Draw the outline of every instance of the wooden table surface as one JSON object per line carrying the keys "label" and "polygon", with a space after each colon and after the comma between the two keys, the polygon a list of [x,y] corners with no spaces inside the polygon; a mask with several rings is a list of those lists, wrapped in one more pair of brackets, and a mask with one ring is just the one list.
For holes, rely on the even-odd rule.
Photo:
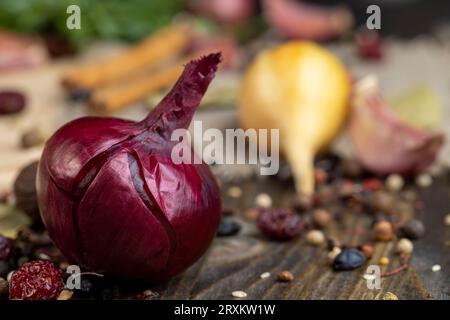
{"label": "wooden table surface", "polygon": [[[327,250],[323,247],[313,247],[305,243],[305,237],[300,236],[297,240],[283,243],[269,241],[260,235],[253,222],[248,222],[243,216],[244,208],[252,207],[254,196],[261,191],[269,193],[273,198],[275,207],[286,205],[294,186],[273,179],[262,181],[245,181],[239,184],[244,192],[242,199],[235,200],[224,197],[227,205],[233,207],[236,213],[235,219],[243,225],[241,232],[236,236],[217,238],[205,256],[184,273],[167,283],[153,288],[162,293],[162,299],[231,299],[231,291],[242,290],[248,294],[247,299],[378,299],[386,292],[393,292],[401,299],[450,299],[450,248],[447,243],[450,239],[450,229],[443,224],[444,215],[450,212],[450,176],[444,176],[437,179],[432,187],[421,191],[426,208],[419,217],[425,224],[427,231],[425,237],[414,242],[415,248],[412,260],[412,266],[405,271],[391,277],[382,278],[381,289],[369,290],[363,277],[367,265],[376,264],[380,257],[387,256],[392,261],[388,267],[382,267],[382,271],[388,271],[400,266],[400,260],[394,249],[394,242],[380,242],[376,244],[373,258],[364,266],[354,271],[334,272],[327,261]],[[339,223],[335,222],[324,231],[344,243],[351,245],[357,245],[370,238],[370,234],[359,235],[356,231],[358,227],[367,228],[373,220],[366,214],[346,214]],[[294,274],[295,280],[289,283],[276,282],[277,272],[288,270]],[[432,272],[431,267],[438,263],[443,269],[439,272]],[[265,272],[270,272],[270,278],[261,279],[260,275]]]}
{"label": "wooden table surface", "polygon": [[[225,206],[234,208],[237,218],[243,227],[239,235],[227,238],[217,238],[205,256],[188,270],[168,283],[156,287],[164,299],[206,299],[212,298],[229,299],[233,290],[245,290],[248,294],[248,299],[377,299],[386,291],[394,292],[400,299],[450,299],[450,248],[444,243],[450,241],[450,230],[443,225],[443,216],[450,212],[450,180],[444,175],[430,188],[422,191],[426,208],[419,218],[424,221],[428,232],[424,238],[416,242],[411,268],[400,274],[389,278],[383,278],[381,290],[367,290],[363,277],[365,268],[347,272],[333,272],[327,262],[326,248],[316,248],[306,245],[304,237],[282,244],[268,241],[260,236],[253,223],[242,218],[245,209],[253,205],[254,196],[261,191],[268,192],[273,198],[275,206],[286,206],[294,190],[292,184],[271,179],[263,181],[243,181],[239,184],[245,193],[241,199],[230,199],[224,196]],[[61,107],[67,103],[60,85],[61,72],[68,66],[63,62],[29,71],[0,75],[0,88],[24,90],[28,98],[28,106],[23,116],[0,119],[0,190],[9,189],[19,168],[40,156],[41,146],[24,151],[19,148],[20,135],[23,131],[36,126],[49,133],[68,120],[84,114],[83,109],[72,106]],[[334,224],[327,230],[345,244],[357,244],[364,240],[355,231],[357,226],[366,227],[372,222],[366,215],[346,215],[340,225]],[[387,83],[402,84],[403,81],[387,81],[395,79],[391,73],[399,74],[405,64],[397,63],[397,69],[393,68],[395,61],[403,62],[405,52],[413,44],[407,44],[405,50],[392,49],[389,64],[375,65],[358,65],[354,68],[364,73],[374,72],[379,74],[386,88],[394,88]],[[388,269],[396,268],[400,262],[393,250],[394,242],[376,244],[374,257],[367,264],[376,263],[380,257],[386,255],[392,259]],[[292,283],[275,282],[276,273],[283,270],[289,270],[296,276]],[[449,90],[445,81],[432,81],[443,96]],[[123,112],[130,118],[139,118],[145,111],[142,107],[134,114],[130,109]],[[442,272],[432,272],[430,268],[435,264],[442,265]],[[421,51],[408,50],[412,56],[422,59]],[[262,272],[271,272],[271,278],[259,279]],[[432,79],[437,73],[426,76],[421,72],[422,79]],[[428,59],[429,48],[427,44],[427,61],[441,61],[438,59]],[[344,50],[342,56],[349,57],[350,53]],[[432,71],[437,69],[427,65],[426,70]],[[444,151],[448,157],[449,143]],[[450,125],[445,128],[450,136]],[[358,63],[349,61],[350,65]]]}

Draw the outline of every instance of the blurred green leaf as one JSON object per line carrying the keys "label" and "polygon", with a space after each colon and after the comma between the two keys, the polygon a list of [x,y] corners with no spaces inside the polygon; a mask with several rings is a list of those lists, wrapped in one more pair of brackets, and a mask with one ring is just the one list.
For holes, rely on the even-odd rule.
{"label": "blurred green leaf", "polygon": [[28,216],[23,212],[19,210],[13,206],[5,204],[0,204],[0,234],[7,237],[14,238],[16,237],[18,232],[22,227],[30,224],[30,220]]}
{"label": "blurred green leaf", "polygon": [[404,93],[390,100],[390,104],[395,113],[404,121],[417,128],[432,130],[438,129],[441,125],[442,113],[442,104],[440,98],[434,90],[424,85],[422,85],[411,89]]}

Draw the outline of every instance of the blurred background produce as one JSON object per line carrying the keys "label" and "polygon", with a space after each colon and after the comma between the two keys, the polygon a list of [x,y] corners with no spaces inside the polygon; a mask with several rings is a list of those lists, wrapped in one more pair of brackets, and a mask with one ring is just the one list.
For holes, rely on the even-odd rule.
{"label": "blurred background produce", "polygon": [[246,71],[242,85],[238,104],[241,122],[245,128],[278,128],[280,132],[280,147],[291,165],[298,191],[311,195],[314,191],[314,157],[316,153],[325,150],[341,129],[347,117],[351,86],[350,78],[341,62],[329,52],[317,45],[311,43],[297,41],[284,44],[260,53]]}
{"label": "blurred background produce", "polygon": [[[284,0],[266,1],[250,0],[214,1],[205,0],[141,1],[83,1],[19,0],[12,3],[1,2],[0,7],[0,65],[1,113],[19,113],[1,120],[1,128],[6,133],[2,147],[9,152],[1,168],[0,186],[8,191],[19,168],[38,157],[44,140],[62,123],[84,114],[116,114],[135,119],[163,95],[179,75],[183,63],[191,58],[212,51],[223,51],[224,57],[222,71],[202,103],[208,109],[200,117],[208,119],[206,123],[219,128],[243,126],[251,127],[259,123],[251,115],[238,120],[234,109],[241,86],[241,76],[256,55],[265,49],[289,40],[316,41],[344,64],[349,77],[355,80],[373,73],[379,77],[380,89],[401,121],[438,133],[442,130],[442,119],[448,114],[441,106],[448,104],[448,77],[438,71],[437,66],[448,57],[448,17],[445,12],[449,5],[443,0],[428,6],[424,1],[306,1]],[[342,107],[351,105],[349,98],[336,102],[341,110],[335,114],[326,112],[312,102],[310,107],[327,126],[311,120],[312,115],[303,116],[304,125],[287,127],[299,137],[305,135],[305,123],[315,128],[316,132],[329,132],[323,140],[307,151],[304,143],[298,142],[297,163],[311,163],[312,155],[334,141],[344,154],[349,152],[348,143],[337,138],[347,113]],[[296,165],[287,151],[282,150],[291,162],[296,176],[306,175],[310,178],[298,178],[297,187],[310,193],[313,189],[311,165]],[[380,5],[382,15],[382,29],[370,32],[365,26],[368,15],[365,10],[370,3]],[[66,26],[67,6],[74,3],[81,8],[81,30],[69,30]],[[286,100],[271,100],[271,106],[264,107],[255,102],[262,96],[253,89],[247,90],[241,88],[254,103],[253,113],[257,108],[279,110]],[[293,73],[290,77],[309,95],[312,91],[304,85],[313,75],[307,74],[301,79]],[[323,74],[336,75],[337,69],[323,62],[316,63]],[[306,58],[287,55],[273,61],[283,59],[288,65]],[[323,82],[323,94],[332,97],[340,91],[328,90],[328,82]],[[268,120],[267,127],[279,126],[276,120]],[[418,76],[404,78],[405,71]],[[311,169],[297,169],[305,166]]]}

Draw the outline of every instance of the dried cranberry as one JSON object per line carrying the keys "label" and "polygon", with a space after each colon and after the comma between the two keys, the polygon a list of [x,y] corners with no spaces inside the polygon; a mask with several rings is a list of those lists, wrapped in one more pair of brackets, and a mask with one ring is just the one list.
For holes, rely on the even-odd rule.
{"label": "dried cranberry", "polygon": [[10,91],[3,91],[1,92],[0,93],[0,115],[9,114],[13,114],[22,111],[25,106],[25,96],[22,94],[18,92]]}
{"label": "dried cranberry", "polygon": [[259,216],[257,221],[257,225],[262,232],[266,235],[275,240],[283,241],[291,239],[300,234],[303,229],[304,224],[302,218],[294,213],[289,209],[275,208],[271,208],[261,212]]}
{"label": "dried cranberry", "polygon": [[356,44],[359,56],[366,59],[378,60],[383,57],[383,48],[381,38],[377,32],[373,31],[366,31],[359,33],[356,37]]}
{"label": "dried cranberry", "polygon": [[13,274],[10,285],[10,299],[37,300],[55,300],[63,289],[64,287],[63,280],[61,276],[60,271],[51,261],[37,260],[32,262],[24,264],[22,267]]}
{"label": "dried cranberry", "polygon": [[0,260],[8,260],[11,256],[14,251],[14,244],[13,240],[10,239],[2,236],[0,234]]}
{"label": "dried cranberry", "polygon": [[22,168],[17,176],[13,186],[14,190],[14,194],[16,198],[16,206],[20,209],[24,211],[33,221],[40,221],[39,210],[37,201],[36,188],[36,177],[38,165],[38,161],[35,161]]}

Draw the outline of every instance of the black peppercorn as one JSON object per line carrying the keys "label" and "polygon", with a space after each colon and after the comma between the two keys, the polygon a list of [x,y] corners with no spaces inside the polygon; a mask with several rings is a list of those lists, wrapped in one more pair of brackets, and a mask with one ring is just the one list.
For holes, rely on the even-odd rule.
{"label": "black peppercorn", "polygon": [[219,226],[217,234],[217,236],[222,237],[235,235],[236,234],[240,231],[241,227],[238,223],[232,220],[226,219],[222,219]]}
{"label": "black peppercorn", "polygon": [[44,142],[44,138],[40,131],[34,128],[24,132],[21,137],[21,146],[23,149],[27,149],[41,144]]}
{"label": "black peppercorn", "polygon": [[336,257],[333,263],[333,269],[336,271],[352,270],[360,267],[366,262],[366,258],[362,252],[356,249],[351,248],[349,249],[345,249],[338,255]]}
{"label": "black peppercorn", "polygon": [[404,225],[399,228],[399,236],[413,240],[416,240],[422,237],[425,233],[425,227],[423,223],[419,220],[415,219],[413,219],[409,221]]}

